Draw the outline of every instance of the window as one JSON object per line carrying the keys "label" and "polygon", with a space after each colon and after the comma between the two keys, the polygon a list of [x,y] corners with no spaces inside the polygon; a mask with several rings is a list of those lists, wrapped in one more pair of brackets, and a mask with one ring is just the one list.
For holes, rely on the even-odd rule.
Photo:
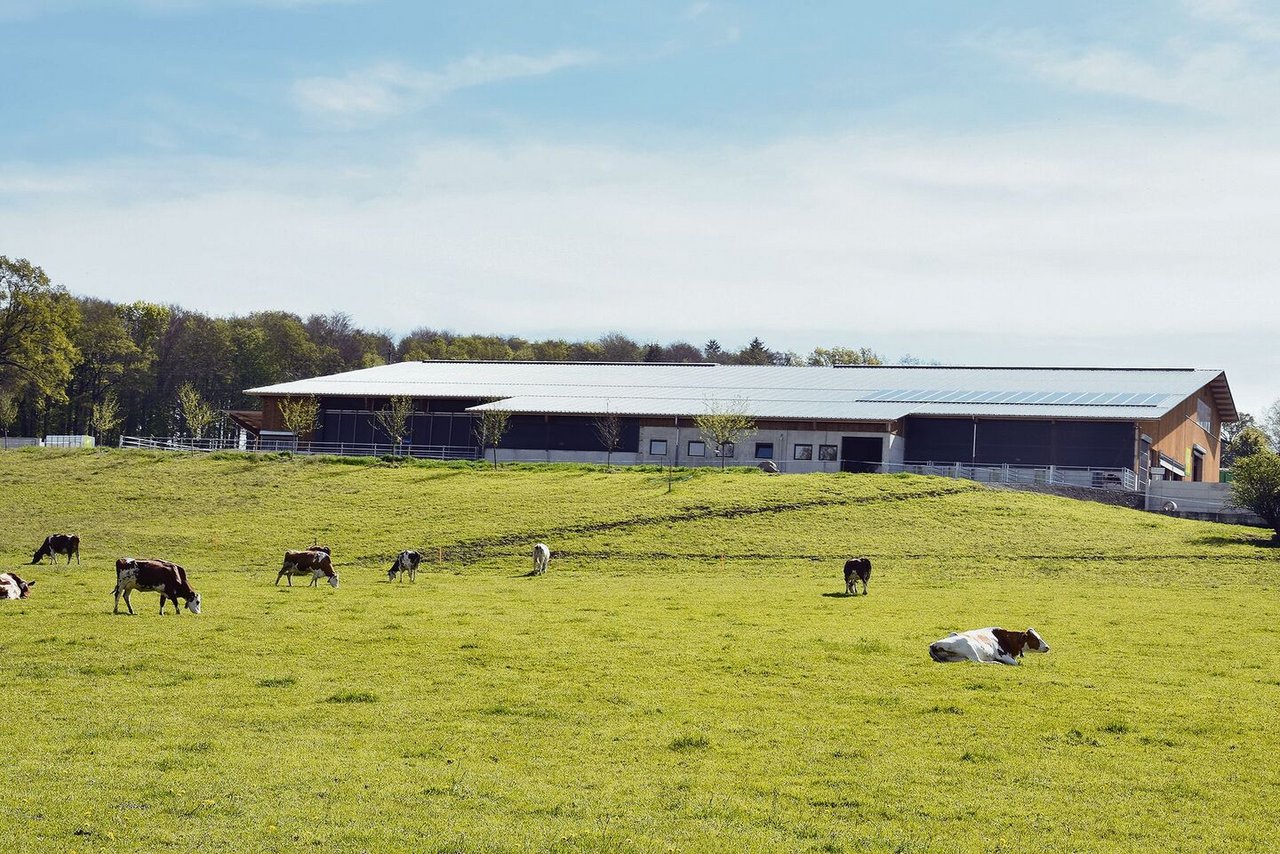
{"label": "window", "polygon": [[1197,399],[1197,415],[1196,420],[1198,425],[1206,432],[1211,432],[1211,411],[1209,405],[1200,399]]}
{"label": "window", "polygon": [[651,439],[649,445],[649,455],[664,456],[667,454],[667,440],[663,439]]}
{"label": "window", "polygon": [[755,443],[755,459],[773,459],[773,452],[774,448],[773,443]]}
{"label": "window", "polygon": [[706,457],[706,446],[704,442],[700,441],[688,441],[687,454],[690,457]]}
{"label": "window", "polygon": [[735,454],[735,445],[731,442],[727,442],[720,446],[717,451],[717,455],[726,458],[734,458]]}
{"label": "window", "polygon": [[821,461],[838,461],[838,450],[836,445],[828,444],[823,444],[819,446],[819,454],[818,459]]}
{"label": "window", "polygon": [[793,460],[813,460],[813,448],[812,444],[796,444],[793,449]]}

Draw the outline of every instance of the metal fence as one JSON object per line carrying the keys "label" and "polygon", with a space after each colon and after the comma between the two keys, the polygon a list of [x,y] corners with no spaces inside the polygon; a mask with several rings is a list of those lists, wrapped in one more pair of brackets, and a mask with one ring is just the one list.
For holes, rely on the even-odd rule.
{"label": "metal fence", "polygon": [[867,470],[887,473],[904,472],[925,475],[960,478],[992,483],[1057,485],[1129,491],[1139,491],[1144,485],[1133,470],[1125,468],[1102,468],[1062,466],[988,465],[930,461],[899,463],[866,463]]}
{"label": "metal fence", "polygon": [[121,436],[120,447],[125,448],[187,452],[237,451],[252,452],[287,452],[310,455],[363,456],[394,456],[427,459],[477,459],[481,456],[479,447],[469,446],[320,442],[297,441],[291,438],[246,439],[242,441],[234,438],[146,437]]}

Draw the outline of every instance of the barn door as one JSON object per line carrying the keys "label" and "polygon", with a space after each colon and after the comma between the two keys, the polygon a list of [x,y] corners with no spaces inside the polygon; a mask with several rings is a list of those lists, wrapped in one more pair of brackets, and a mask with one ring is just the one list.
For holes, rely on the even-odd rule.
{"label": "barn door", "polygon": [[848,472],[877,472],[882,459],[882,439],[877,437],[841,437],[841,471]]}

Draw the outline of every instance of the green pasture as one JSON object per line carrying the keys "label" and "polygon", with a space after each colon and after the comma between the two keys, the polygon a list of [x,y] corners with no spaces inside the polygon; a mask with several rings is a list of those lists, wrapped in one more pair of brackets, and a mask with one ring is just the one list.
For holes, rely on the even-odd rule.
{"label": "green pasture", "polygon": [[[567,851],[1227,852],[1280,850],[1280,551],[1264,547],[1270,532],[1197,522],[942,479],[863,475],[766,476],[755,471],[678,473],[574,467],[485,467],[36,449],[0,453],[0,568],[39,582],[30,600],[0,602],[0,851]],[[134,594],[135,618],[111,615],[115,557],[164,557],[183,564],[204,600],[204,614],[160,617],[155,594]],[[926,645],[948,631],[990,625],[1039,629],[1053,649],[1016,667],[933,664]],[[283,552],[319,541],[332,547],[342,587],[272,586]],[[82,536],[82,564],[24,567],[44,535],[61,530]],[[842,560],[860,553],[873,557],[870,597],[843,597]],[[416,584],[385,581],[392,555],[411,546],[429,555]],[[541,539],[554,550],[549,574],[531,579],[530,546]]]}

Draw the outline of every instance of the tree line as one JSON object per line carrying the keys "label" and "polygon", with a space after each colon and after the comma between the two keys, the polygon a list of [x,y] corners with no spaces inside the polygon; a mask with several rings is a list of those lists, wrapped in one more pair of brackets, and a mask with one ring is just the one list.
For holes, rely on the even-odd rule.
{"label": "tree line", "polygon": [[[819,347],[807,354],[771,350],[758,336],[737,350],[711,339],[700,347],[685,341],[643,343],[615,331],[594,340],[529,340],[518,336],[462,334],[422,326],[398,338],[387,332],[362,329],[345,313],[298,315],[284,311],[260,311],[241,316],[215,317],[178,306],[139,301],[123,303],[71,294],[30,261],[0,256],[0,429],[7,435],[89,434],[110,441],[121,432],[137,435],[201,434],[218,428],[227,410],[256,407],[257,401],[243,394],[243,389],[401,361],[432,359],[615,362],[713,362],[752,365],[884,364],[885,358],[868,348]],[[908,355],[900,363],[920,363]]]}

